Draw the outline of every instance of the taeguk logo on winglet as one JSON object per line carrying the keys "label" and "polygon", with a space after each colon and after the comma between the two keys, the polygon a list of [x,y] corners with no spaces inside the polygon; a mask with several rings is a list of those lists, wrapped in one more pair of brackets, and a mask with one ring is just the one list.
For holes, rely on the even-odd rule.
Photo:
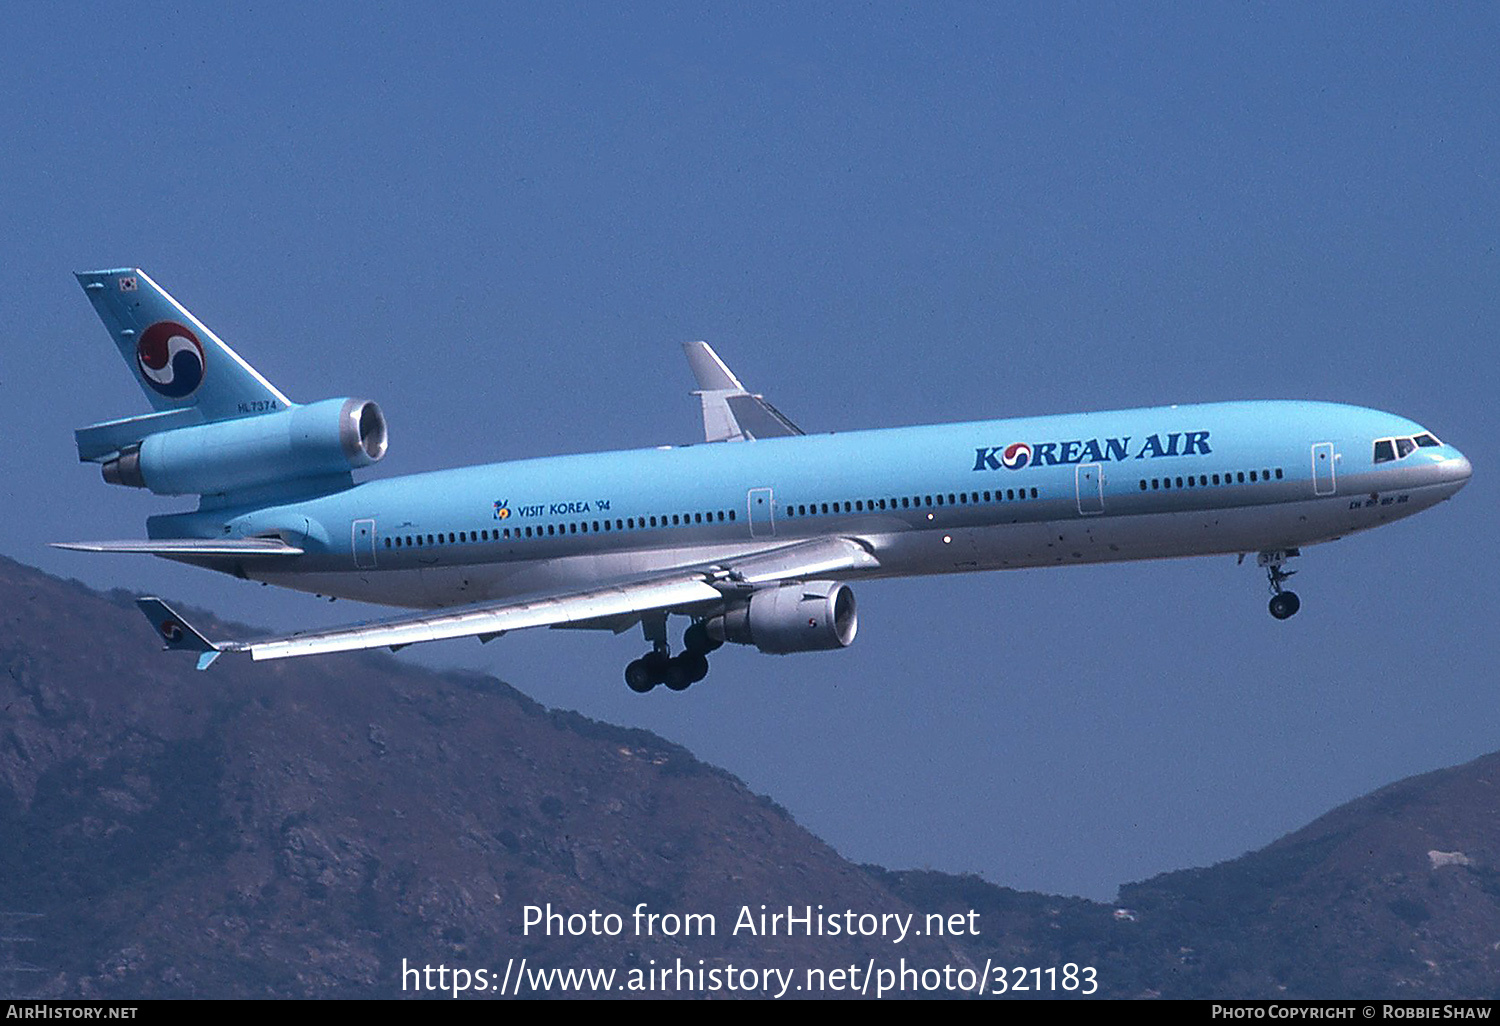
{"label": "taeguk logo on winglet", "polygon": [[202,382],[205,374],[205,360],[203,348],[195,334],[186,326],[170,321],[161,321],[150,326],[142,333],[137,346],[138,366],[147,385],[161,395],[174,399],[182,399],[192,394]]}

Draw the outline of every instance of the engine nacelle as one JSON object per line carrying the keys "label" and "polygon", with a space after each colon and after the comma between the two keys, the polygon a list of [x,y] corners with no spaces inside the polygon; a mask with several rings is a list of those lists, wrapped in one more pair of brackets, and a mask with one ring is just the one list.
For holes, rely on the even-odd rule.
{"label": "engine nacelle", "polygon": [[175,429],[150,435],[103,465],[103,476],[108,483],[147,488],[160,495],[220,493],[298,479],[342,473],[378,462],[385,454],[389,440],[385,418],[376,403],[357,399],[329,399],[268,414]]}
{"label": "engine nacelle", "polygon": [[722,615],[711,618],[705,625],[710,636],[716,640],[753,645],[764,653],[779,654],[840,649],[851,644],[857,631],[857,615],[853,590],[843,583],[830,581],[810,581],[785,585],[753,593],[746,602],[728,607]]}

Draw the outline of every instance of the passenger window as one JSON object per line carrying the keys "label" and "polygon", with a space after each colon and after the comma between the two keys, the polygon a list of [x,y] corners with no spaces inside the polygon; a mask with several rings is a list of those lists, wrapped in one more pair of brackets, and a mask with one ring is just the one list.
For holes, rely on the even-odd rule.
{"label": "passenger window", "polygon": [[1253,470],[1250,473],[1250,481],[1254,484],[1257,480],[1257,472]]}
{"label": "passenger window", "polygon": [[1392,461],[1396,458],[1393,443],[1391,439],[1382,439],[1374,442],[1374,452],[1373,461],[1377,464],[1385,462]]}
{"label": "passenger window", "polygon": [[1275,476],[1277,480],[1281,480],[1283,477],[1283,472],[1282,468],[1276,468],[1275,472]]}

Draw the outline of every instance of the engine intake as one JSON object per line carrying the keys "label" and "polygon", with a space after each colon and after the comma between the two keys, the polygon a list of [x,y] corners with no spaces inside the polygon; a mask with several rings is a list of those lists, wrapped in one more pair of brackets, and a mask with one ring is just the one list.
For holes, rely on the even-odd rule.
{"label": "engine intake", "polygon": [[840,649],[852,644],[857,630],[857,614],[853,590],[843,583],[830,581],[810,581],[784,585],[752,594],[747,601],[727,608],[724,613],[708,620],[706,626],[709,636],[717,640],[752,645],[764,653],[779,654]]}
{"label": "engine intake", "polygon": [[220,493],[286,481],[342,473],[377,462],[385,455],[389,441],[386,421],[377,403],[356,399],[329,399],[272,413],[154,433],[102,465],[105,482],[149,489],[163,495]]}

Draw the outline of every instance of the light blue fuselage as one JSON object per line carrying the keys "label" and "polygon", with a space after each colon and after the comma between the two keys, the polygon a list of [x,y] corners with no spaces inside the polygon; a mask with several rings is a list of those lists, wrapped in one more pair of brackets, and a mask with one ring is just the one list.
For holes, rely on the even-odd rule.
{"label": "light blue fuselage", "polygon": [[1336,538],[1411,515],[1453,495],[1469,479],[1470,465],[1457,449],[1434,440],[1400,458],[1375,463],[1372,446],[1380,438],[1424,436],[1426,429],[1407,419],[1371,409],[1315,402],[1259,401],[1215,403],[877,430],[531,459],[372,481],[307,500],[153,517],[151,538],[231,538],[279,535],[305,554],[273,561],[194,557],[184,561],[305,591],[407,607],[441,607],[590,584],[747,551],[747,540],[768,545],[826,535],[857,538],[877,556],[879,569],[839,577],[894,576],[1290,549]]}

